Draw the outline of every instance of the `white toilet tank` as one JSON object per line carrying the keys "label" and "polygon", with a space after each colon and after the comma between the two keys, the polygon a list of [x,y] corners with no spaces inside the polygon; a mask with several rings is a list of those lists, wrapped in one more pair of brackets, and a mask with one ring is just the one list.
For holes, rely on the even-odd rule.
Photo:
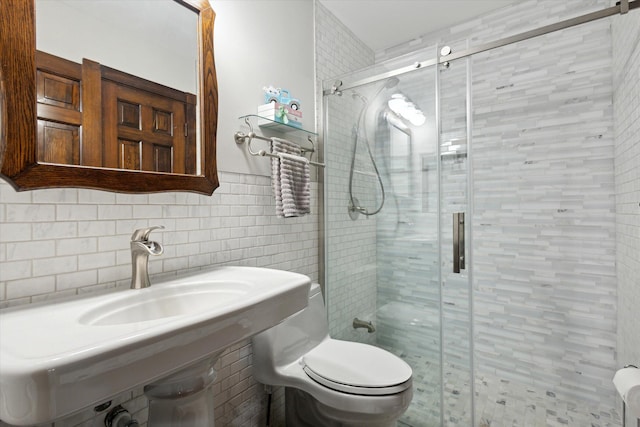
{"label": "white toilet tank", "polygon": [[252,338],[253,350],[254,376],[260,383],[278,385],[274,371],[274,368],[290,364],[311,350],[328,337],[328,325],[324,303],[319,284],[315,283],[310,286],[308,307],[289,317],[279,324],[257,335]]}

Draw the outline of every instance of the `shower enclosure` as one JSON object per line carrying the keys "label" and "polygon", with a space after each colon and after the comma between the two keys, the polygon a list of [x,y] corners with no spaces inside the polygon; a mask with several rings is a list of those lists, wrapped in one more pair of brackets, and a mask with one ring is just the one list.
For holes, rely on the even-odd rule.
{"label": "shower enclosure", "polygon": [[[615,298],[613,152],[610,47],[600,41],[607,30],[607,18],[444,62],[450,46],[436,45],[324,82],[325,218],[325,291],[331,334],[336,338],[370,343],[385,348],[407,361],[414,371],[414,399],[400,426],[620,426],[610,379],[615,367]],[[373,322],[375,332],[353,327],[354,318]],[[452,43],[454,53],[470,48],[465,40]]]}

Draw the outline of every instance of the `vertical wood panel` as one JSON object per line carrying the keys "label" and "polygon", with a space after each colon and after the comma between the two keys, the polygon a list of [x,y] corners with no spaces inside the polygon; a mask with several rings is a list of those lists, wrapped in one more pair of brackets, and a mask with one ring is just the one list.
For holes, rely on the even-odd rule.
{"label": "vertical wood panel", "polygon": [[83,59],[82,68],[82,145],[81,157],[83,166],[103,166],[103,153],[102,120],[101,85],[100,66],[97,62],[86,59]]}
{"label": "vertical wood panel", "polygon": [[102,95],[101,99],[103,115],[102,116],[102,127],[103,139],[102,150],[103,166],[109,168],[117,168],[121,161],[119,155],[119,150],[117,124],[118,113],[117,108],[117,97],[116,95],[117,85],[111,82],[103,81],[101,86],[102,90]]}
{"label": "vertical wood panel", "polygon": [[[0,14],[3,29],[0,33],[0,50],[2,57],[0,63],[4,96],[5,111],[11,113],[11,120],[5,120],[5,138],[0,139],[0,150],[2,159],[1,174],[8,177],[15,176],[28,167],[36,163],[36,101],[35,88],[36,84],[35,73],[35,12],[33,2],[20,0],[1,0],[0,5]],[[25,37],[16,37],[15,34],[25,34]]]}
{"label": "vertical wood panel", "polygon": [[185,115],[187,126],[185,140],[185,174],[189,174],[194,175],[198,173],[197,166],[198,158],[203,157],[198,154],[202,153],[202,149],[198,150],[196,122],[197,108],[196,109],[197,99],[195,95],[188,95],[186,104],[185,105]]}
{"label": "vertical wood panel", "polygon": [[208,4],[208,1],[194,1],[194,3],[200,3],[199,27],[201,40],[201,61],[203,69],[201,75],[200,88],[200,107],[202,110],[201,117],[205,118],[201,122],[201,136],[202,148],[204,152],[201,162],[202,170],[205,176],[210,177],[213,182],[215,187],[218,187],[218,179],[216,173],[216,154],[215,143],[217,127],[218,107],[218,93],[214,55],[214,46],[213,41],[215,13]]}

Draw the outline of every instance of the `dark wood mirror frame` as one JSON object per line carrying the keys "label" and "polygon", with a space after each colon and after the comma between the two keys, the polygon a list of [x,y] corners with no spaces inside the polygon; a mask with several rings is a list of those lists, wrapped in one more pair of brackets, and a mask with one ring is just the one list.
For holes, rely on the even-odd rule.
{"label": "dark wood mirror frame", "polygon": [[36,73],[35,0],[1,0],[0,5],[1,26],[0,37],[0,176],[4,178],[18,191],[63,187],[73,187],[132,193],[144,193],[170,191],[186,191],[210,195],[219,185],[216,166],[216,141],[218,96],[214,59],[213,36],[214,13],[208,0],[174,0],[198,14],[198,29],[200,64],[199,91],[201,158],[202,174],[197,176],[151,172],[39,163],[36,157],[37,119],[36,96]]}

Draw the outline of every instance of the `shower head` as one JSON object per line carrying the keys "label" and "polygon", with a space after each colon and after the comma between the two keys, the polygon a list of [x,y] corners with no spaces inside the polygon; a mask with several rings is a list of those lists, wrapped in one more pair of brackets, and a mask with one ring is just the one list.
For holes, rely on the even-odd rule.
{"label": "shower head", "polygon": [[[396,87],[399,83],[399,79],[396,77],[391,77],[383,81],[383,83],[371,98],[372,102],[384,89],[388,89]],[[355,91],[351,94],[354,99],[359,98],[365,105],[369,102],[367,98],[359,93]]]}

